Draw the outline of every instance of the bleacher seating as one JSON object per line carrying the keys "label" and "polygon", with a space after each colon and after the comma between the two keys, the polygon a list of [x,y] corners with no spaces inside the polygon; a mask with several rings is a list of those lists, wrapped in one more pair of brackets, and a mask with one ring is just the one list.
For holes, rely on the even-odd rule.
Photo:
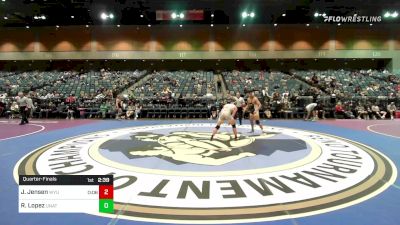
{"label": "bleacher seating", "polygon": [[163,71],[159,71],[150,74],[145,77],[142,81],[142,86],[137,88],[133,91],[133,95],[137,98],[149,98],[156,97],[160,96],[165,89],[167,89],[170,91],[173,98],[183,97],[187,98],[198,97],[202,97],[208,94],[216,95],[214,76],[213,72],[203,71],[190,72],[188,71],[177,71],[171,72]]}
{"label": "bleacher seating", "polygon": [[224,72],[223,76],[226,82],[227,87],[229,94],[234,95],[238,92],[242,94],[250,90],[255,90],[255,94],[260,98],[262,94],[262,90],[268,89],[270,91],[277,91],[281,93],[291,91],[293,92],[300,89],[305,89],[310,88],[308,84],[295,78],[281,72],[270,72],[270,73],[262,71],[253,71],[247,72],[234,71],[230,72]]}
{"label": "bleacher seating", "polygon": [[[61,104],[71,93],[77,97],[76,116],[84,118],[99,117],[103,103],[108,105],[104,115],[108,117],[116,117],[115,98],[118,94],[124,99],[124,103],[133,102],[142,106],[140,117],[157,118],[204,118],[209,116],[211,105],[221,106],[226,100],[227,94],[234,95],[238,92],[243,95],[248,91],[253,90],[262,103],[262,110],[269,109],[273,114],[285,118],[291,115],[301,118],[304,113],[304,106],[316,100],[324,105],[324,109],[328,112],[332,111],[335,100],[331,99],[332,94],[336,94],[337,99],[352,104],[352,102],[361,103],[365,105],[373,102],[384,107],[393,100],[399,106],[400,92],[399,77],[386,72],[371,70],[348,71],[344,70],[325,70],[291,71],[291,73],[258,71],[228,71],[216,74],[209,71],[154,71],[150,73],[143,71],[107,71],[103,70],[86,72],[64,71],[1,72],[0,73],[0,94],[7,93],[9,99],[5,100],[8,109],[19,91],[30,92],[40,110],[33,112],[37,116],[62,117],[66,115],[66,105]],[[223,83],[222,88],[217,89],[219,81]],[[50,92],[57,94],[46,97]],[[290,94],[285,100],[284,93]]]}
{"label": "bleacher seating", "polygon": [[36,91],[42,94],[55,91],[58,92],[62,96],[67,96],[73,94],[78,97],[93,98],[100,94],[107,95],[106,91],[113,97],[112,95],[120,92],[131,85],[136,81],[142,77],[147,71],[115,71],[105,72],[107,71],[97,72],[92,71],[89,72],[72,76],[67,80],[59,80],[52,85],[48,85]]}
{"label": "bleacher seating", "polygon": [[44,86],[48,86],[52,85],[66,75],[64,72],[54,71],[49,71],[51,72],[45,71],[46,72],[40,71],[33,71],[31,72],[27,72],[19,73],[21,72],[9,73],[5,73],[1,74],[0,79],[0,92],[5,92],[11,95],[16,95],[20,91],[29,92],[27,91],[35,90]]}
{"label": "bleacher seating", "polygon": [[[374,72],[376,77],[372,76],[370,72],[362,71],[336,70],[325,70],[321,71],[313,70],[309,70],[305,71],[292,71],[292,74],[301,78],[311,83],[311,79],[315,74],[318,78],[319,82],[316,86],[325,90],[331,94],[335,93],[340,95],[344,97],[359,96],[387,96],[389,93],[394,92],[394,85],[382,79],[377,79],[378,76],[382,76],[382,74]],[[331,84],[332,80],[337,80],[334,88]],[[359,89],[357,92],[356,88]]]}

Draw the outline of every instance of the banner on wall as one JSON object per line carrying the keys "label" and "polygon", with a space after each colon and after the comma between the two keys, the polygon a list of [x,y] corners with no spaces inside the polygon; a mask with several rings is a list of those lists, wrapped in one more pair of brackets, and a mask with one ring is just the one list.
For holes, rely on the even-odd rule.
{"label": "banner on wall", "polygon": [[[156,13],[156,20],[159,21],[179,20],[192,21],[199,21],[204,19],[204,11],[202,10],[190,10],[180,11],[162,10],[157,10]],[[173,13],[179,14],[183,13],[184,17],[182,18],[175,18],[175,20],[172,16]]]}

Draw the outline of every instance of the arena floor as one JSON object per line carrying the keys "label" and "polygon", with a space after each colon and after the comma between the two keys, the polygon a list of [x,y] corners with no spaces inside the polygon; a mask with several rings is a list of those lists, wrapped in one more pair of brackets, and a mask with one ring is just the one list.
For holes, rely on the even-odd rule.
{"label": "arena floor", "polygon": [[[33,120],[27,125],[19,126],[17,120],[0,120],[0,169],[1,173],[0,194],[0,225],[80,225],[97,224],[111,225],[164,223],[179,224],[229,224],[234,223],[288,225],[340,225],[344,224],[359,225],[400,225],[400,181],[397,176],[397,169],[400,165],[400,120],[323,120],[316,122],[307,122],[299,120],[283,120],[261,121],[268,128],[265,135],[257,128],[255,133],[249,133],[248,121],[238,128],[240,135],[239,141],[232,140],[230,127],[223,126],[215,141],[209,142],[209,136],[215,121],[195,120]],[[81,213],[18,213],[18,174],[56,174],[61,172],[75,174],[114,174],[114,192],[115,214]],[[56,158],[54,151],[70,143],[76,143],[75,150]]]}

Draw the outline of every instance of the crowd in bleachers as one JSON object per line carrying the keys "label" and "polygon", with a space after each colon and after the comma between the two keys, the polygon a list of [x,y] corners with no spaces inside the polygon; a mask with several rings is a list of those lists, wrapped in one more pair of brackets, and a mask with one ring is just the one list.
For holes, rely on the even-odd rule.
{"label": "crowd in bleachers", "polygon": [[99,72],[92,71],[88,72],[65,71],[61,72],[57,71],[45,72],[41,72],[37,71],[20,73],[0,73],[0,93],[5,93],[14,97],[20,91],[27,93],[28,91],[32,97],[43,99],[56,98],[65,98],[72,94],[85,99],[90,99],[102,97],[109,97],[111,98],[121,90],[128,87],[145,75],[146,71],[107,71],[103,69]]}
{"label": "crowd in bleachers", "polygon": [[215,81],[213,72],[205,71],[198,71],[194,72],[184,71],[177,71],[173,72],[163,71],[155,71],[150,74],[142,81],[142,85],[135,88],[132,93],[134,97],[141,98],[146,98],[169,97],[165,95],[167,95],[171,98],[180,97],[191,98],[211,96],[215,96],[216,92],[215,87]]}
{"label": "crowd in bleachers", "polygon": [[77,74],[77,72],[65,72],[53,71],[49,72],[37,71],[32,72],[12,73],[0,73],[0,93],[8,93],[15,96],[20,91],[27,92],[41,88],[47,86],[51,86],[56,82],[64,79],[69,80],[71,76]]}
{"label": "crowd in bleachers", "polygon": [[[305,106],[313,102],[319,103],[317,109],[321,117],[379,119],[395,117],[396,107],[400,102],[400,77],[384,71],[366,70],[350,71],[345,70],[303,71],[297,71],[293,70],[288,73],[276,71],[228,71],[216,74],[210,71],[154,71],[150,73],[143,71],[109,71],[103,69],[99,71],[79,72],[72,71],[28,72],[0,72],[0,116],[5,116],[11,118],[18,116],[18,107],[14,99],[18,92],[23,91],[34,101],[34,108],[30,115],[39,118],[143,118],[177,118],[210,117],[212,109],[222,107],[226,100],[238,95],[245,97],[247,92],[253,91],[263,104],[261,116],[268,118],[289,118],[294,117],[303,118],[305,111]],[[122,101],[121,111],[116,108],[116,98]]]}
{"label": "crowd in bleachers", "polygon": [[328,94],[335,95],[342,98],[347,98],[355,96],[377,96],[400,97],[399,87],[399,78],[394,75],[387,73],[386,71],[382,72],[371,70],[360,70],[356,71],[340,70],[336,70],[314,71],[310,70],[308,71],[292,71],[291,74],[322,90]]}
{"label": "crowd in bleachers", "polygon": [[231,72],[224,72],[223,74],[226,81],[227,87],[231,94],[238,92],[242,93],[246,93],[250,90],[259,90],[256,94],[260,97],[262,93],[264,94],[270,90],[275,90],[281,93],[286,93],[290,91],[292,93],[297,93],[303,96],[309,87],[306,83],[299,80],[290,75],[279,72],[253,71],[247,72],[233,71]]}
{"label": "crowd in bleachers", "polygon": [[36,90],[35,93],[38,98],[42,98],[52,97],[51,92],[62,97],[66,97],[72,94],[80,98],[86,99],[103,98],[112,98],[117,94],[134,83],[144,75],[147,71],[107,71],[103,69],[99,72],[92,71],[84,73],[74,73],[68,72],[66,76],[61,76],[59,80],[55,81],[52,85],[48,85]]}

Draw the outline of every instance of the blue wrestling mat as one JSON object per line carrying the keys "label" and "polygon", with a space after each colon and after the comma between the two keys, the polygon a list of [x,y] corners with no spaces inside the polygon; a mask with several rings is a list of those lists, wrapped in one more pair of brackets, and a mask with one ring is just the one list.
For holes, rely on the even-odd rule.
{"label": "blue wrestling mat", "polygon": [[[400,163],[400,138],[371,132],[363,129],[340,126],[334,122],[327,123],[296,121],[263,121],[266,133],[258,129],[251,133],[249,124],[238,126],[239,139],[234,141],[231,126],[222,126],[214,140],[210,142],[210,134],[215,125],[214,121],[196,120],[93,121],[87,123],[54,120],[50,122],[42,121],[33,122],[44,129],[6,138],[0,140],[0,161],[1,173],[0,196],[1,225],[101,225],[154,224],[230,224],[234,223],[251,224],[296,225],[396,225],[400,224],[400,183],[396,173]],[[18,175],[107,175],[114,175],[114,213],[19,213]],[[8,127],[19,126],[8,122]]]}

